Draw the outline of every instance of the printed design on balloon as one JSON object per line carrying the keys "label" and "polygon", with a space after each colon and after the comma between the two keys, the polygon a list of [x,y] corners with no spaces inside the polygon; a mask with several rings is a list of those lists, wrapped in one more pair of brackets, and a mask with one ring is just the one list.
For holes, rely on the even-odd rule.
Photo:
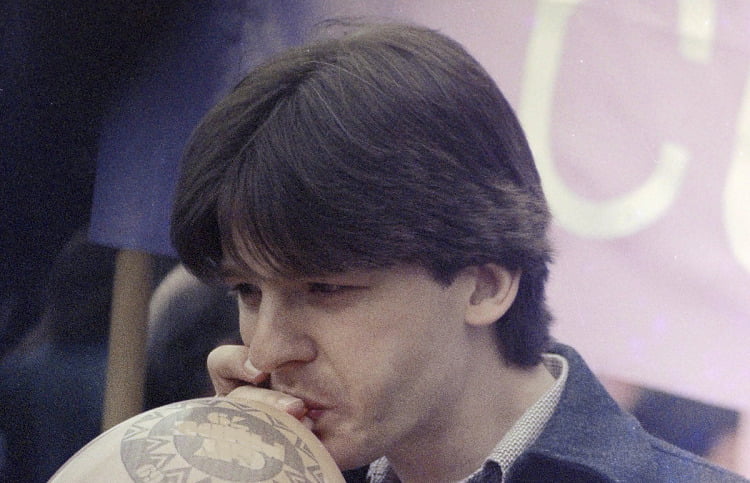
{"label": "printed design on balloon", "polygon": [[166,481],[196,482],[239,481],[255,482],[272,481],[285,482],[324,481],[319,462],[307,444],[282,421],[258,409],[224,399],[203,399],[198,401],[185,401],[147,412],[133,422],[123,437],[120,454],[123,464],[133,481],[147,483]]}

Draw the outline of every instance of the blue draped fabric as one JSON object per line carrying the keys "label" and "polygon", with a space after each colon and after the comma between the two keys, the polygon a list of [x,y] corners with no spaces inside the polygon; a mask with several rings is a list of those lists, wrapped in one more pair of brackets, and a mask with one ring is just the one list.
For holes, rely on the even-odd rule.
{"label": "blue draped fabric", "polygon": [[216,0],[212,2],[194,2],[176,15],[154,48],[146,54],[132,79],[126,80],[121,93],[113,104],[101,134],[91,220],[90,240],[104,245],[172,256],[168,235],[172,196],[177,179],[181,152],[193,128],[208,109],[241,78],[242,73],[254,63],[275,51],[299,42],[311,20],[314,2],[303,3],[284,0],[276,2]]}

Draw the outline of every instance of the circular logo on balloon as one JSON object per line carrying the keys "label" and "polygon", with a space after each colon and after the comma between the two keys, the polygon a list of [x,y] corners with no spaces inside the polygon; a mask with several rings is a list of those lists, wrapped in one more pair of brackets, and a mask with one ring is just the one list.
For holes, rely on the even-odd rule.
{"label": "circular logo on balloon", "polygon": [[220,481],[262,482],[267,481],[324,481],[319,462],[307,444],[281,420],[261,410],[225,399],[216,398],[180,402],[146,412],[132,423],[123,437],[121,447],[121,459],[130,477],[136,482],[153,483],[172,481],[209,483]]}

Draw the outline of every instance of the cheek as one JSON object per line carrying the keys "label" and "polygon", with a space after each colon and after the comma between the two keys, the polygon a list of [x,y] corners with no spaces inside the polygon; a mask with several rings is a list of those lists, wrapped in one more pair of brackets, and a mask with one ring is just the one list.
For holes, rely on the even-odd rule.
{"label": "cheek", "polygon": [[[431,342],[425,340],[427,333],[417,327],[423,324],[402,320],[385,330],[358,330],[351,334],[342,335],[338,340],[341,344],[340,349],[334,353],[337,380],[341,382],[341,394],[354,406],[353,411],[362,411],[365,419],[383,419],[384,414],[392,411],[391,407],[407,403],[411,397],[418,397],[417,393],[425,391],[424,387],[434,383],[433,367],[439,357],[439,353]],[[342,342],[347,339],[351,340],[350,345]]]}
{"label": "cheek", "polygon": [[[461,342],[463,326],[457,304],[441,292],[407,298],[389,297],[388,302],[366,306],[360,305],[356,311],[341,315],[336,328],[328,333],[325,355],[333,371],[333,379],[339,383],[339,394],[352,404],[376,418],[393,405],[404,404],[412,405],[414,400],[432,396],[429,391],[438,391],[447,378],[453,377],[452,370]],[[394,299],[407,301],[393,304]]]}
{"label": "cheek", "polygon": [[238,319],[240,335],[244,345],[249,345],[252,339],[255,329],[255,315],[242,306],[244,305],[238,302],[239,309],[238,307],[239,318]]}
{"label": "cheek", "polygon": [[391,331],[371,325],[366,327],[357,325],[343,328],[335,333],[324,351],[319,340],[319,357],[325,358],[319,367],[331,372],[331,381],[336,387],[339,397],[346,401],[352,412],[361,412],[373,416],[389,400],[388,396],[402,387],[406,380],[404,376],[405,356],[409,351],[408,344],[404,337],[398,337]]}

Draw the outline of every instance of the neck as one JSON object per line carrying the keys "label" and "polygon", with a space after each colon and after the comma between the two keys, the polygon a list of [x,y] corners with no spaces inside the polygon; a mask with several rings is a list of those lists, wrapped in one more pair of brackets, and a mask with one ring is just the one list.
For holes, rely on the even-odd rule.
{"label": "neck", "polygon": [[476,356],[461,364],[456,376],[463,379],[449,389],[453,391],[452,404],[443,404],[431,414],[429,434],[421,434],[406,442],[386,456],[402,482],[421,481],[455,481],[467,477],[482,466],[485,460],[502,438],[529,407],[537,401],[554,383],[554,379],[542,364],[528,369],[506,365],[498,355],[492,339],[492,351],[473,352]]}

